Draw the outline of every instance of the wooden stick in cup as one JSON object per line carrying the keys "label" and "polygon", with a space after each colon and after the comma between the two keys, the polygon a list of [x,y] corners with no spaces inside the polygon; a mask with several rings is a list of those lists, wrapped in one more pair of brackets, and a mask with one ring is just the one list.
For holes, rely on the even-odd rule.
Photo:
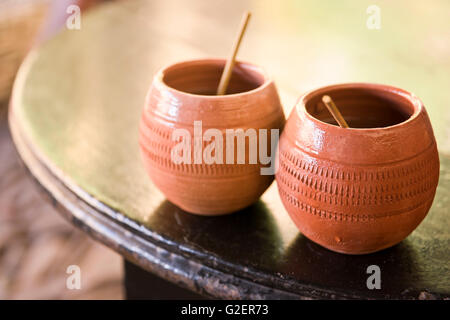
{"label": "wooden stick in cup", "polygon": [[340,127],[345,128],[349,128],[349,127],[339,110],[329,95],[324,95],[322,98],[323,103],[324,103],[333,117],[339,125]]}
{"label": "wooden stick in cup", "polygon": [[232,54],[227,61],[227,62],[223,71],[217,91],[217,95],[224,95],[226,92],[231,76],[235,61],[236,56],[242,39],[249,21],[251,14],[250,12],[246,12],[243,16],[239,33],[237,38],[233,46]]}

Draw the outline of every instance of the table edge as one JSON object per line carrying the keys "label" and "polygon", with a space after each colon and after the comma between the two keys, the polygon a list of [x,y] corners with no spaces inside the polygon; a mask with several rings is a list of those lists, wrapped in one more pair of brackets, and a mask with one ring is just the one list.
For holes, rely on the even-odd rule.
{"label": "table edge", "polygon": [[171,282],[208,297],[226,299],[335,299],[339,298],[348,299],[370,298],[316,288],[299,283],[294,292],[281,288],[274,288],[262,283],[257,283],[257,279],[241,275],[234,275],[225,271],[214,268],[192,257],[188,258],[163,244],[132,233],[141,233],[144,226],[96,200],[103,206],[120,215],[121,220],[116,220],[102,209],[95,207],[86,201],[65,185],[35,153],[26,138],[14,116],[13,107],[11,102],[8,114],[8,119],[11,135],[18,155],[32,179],[47,196],[46,197],[62,216],[76,227],[87,233],[91,237],[117,252],[130,262]]}

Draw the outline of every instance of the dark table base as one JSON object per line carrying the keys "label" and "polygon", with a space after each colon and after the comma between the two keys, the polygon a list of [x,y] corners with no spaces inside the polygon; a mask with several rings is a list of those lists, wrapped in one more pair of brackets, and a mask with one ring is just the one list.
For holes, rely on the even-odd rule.
{"label": "dark table base", "polygon": [[124,259],[124,284],[125,296],[126,300],[147,299],[205,299],[205,298],[189,290],[180,287],[148,272],[132,263]]}

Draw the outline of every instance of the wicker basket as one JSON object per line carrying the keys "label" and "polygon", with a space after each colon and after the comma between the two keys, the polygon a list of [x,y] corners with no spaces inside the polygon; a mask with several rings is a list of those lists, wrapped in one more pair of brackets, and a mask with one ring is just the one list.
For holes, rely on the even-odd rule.
{"label": "wicker basket", "polygon": [[4,115],[14,79],[18,68],[30,47],[34,38],[39,30],[40,24],[42,23],[49,6],[50,0],[0,0],[0,117]]}

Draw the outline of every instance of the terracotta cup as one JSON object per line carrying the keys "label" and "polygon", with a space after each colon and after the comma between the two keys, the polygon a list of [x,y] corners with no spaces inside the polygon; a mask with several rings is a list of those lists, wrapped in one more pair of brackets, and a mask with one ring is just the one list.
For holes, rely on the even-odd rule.
{"label": "terracotta cup", "polygon": [[[392,246],[407,237],[425,217],[432,203],[439,178],[439,159],[432,127],[424,106],[416,96],[404,90],[385,85],[357,83],[330,86],[311,91],[301,97],[289,117],[279,143],[279,166],[276,176],[279,192],[284,205],[290,216],[301,232],[311,240],[333,251],[350,254],[361,254],[374,252]],[[326,94],[331,96],[349,125],[348,129],[338,127],[320,99]]]}
{"label": "terracotta cup", "polygon": [[[248,206],[255,202],[273,181],[274,175],[261,175],[260,168],[265,165],[250,161],[250,138],[244,136],[244,144],[239,144],[237,136],[234,140],[233,153],[227,160],[227,141],[226,130],[242,129],[245,134],[249,128],[258,133],[260,129],[266,129],[268,137],[272,129],[282,129],[285,119],[274,83],[260,67],[248,63],[236,62],[226,95],[215,95],[225,63],[224,59],[205,59],[178,63],[165,68],[158,72],[154,79],[148,94],[140,125],[140,145],[145,166],[151,179],[170,201],[188,212],[203,215],[219,215],[233,212]],[[212,134],[209,140],[205,138],[208,132],[222,136],[222,148],[218,142],[215,148],[210,144],[220,139]],[[203,155],[220,155],[219,148],[223,156],[211,160]],[[265,147],[271,152],[270,136]],[[174,151],[178,156],[178,160],[174,161]],[[190,142],[183,132],[190,135]],[[190,151],[179,146],[190,147]],[[199,121],[202,127],[199,131]]]}

